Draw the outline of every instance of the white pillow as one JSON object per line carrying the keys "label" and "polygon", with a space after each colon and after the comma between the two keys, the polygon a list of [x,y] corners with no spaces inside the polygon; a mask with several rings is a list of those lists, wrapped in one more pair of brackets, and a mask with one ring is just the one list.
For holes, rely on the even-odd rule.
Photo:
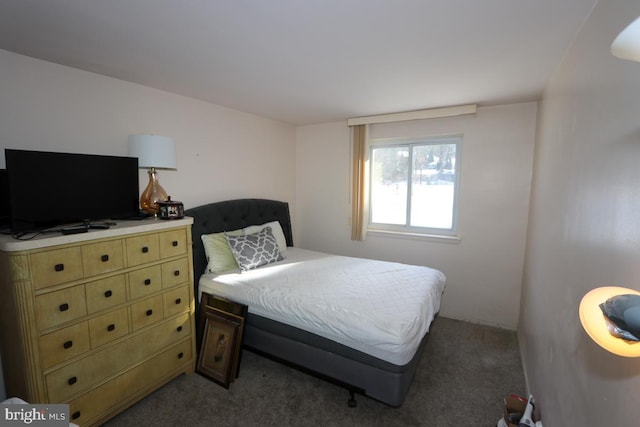
{"label": "white pillow", "polygon": [[287,244],[285,236],[279,221],[273,221],[260,225],[256,225],[247,227],[242,230],[242,234],[247,235],[254,234],[262,230],[267,227],[271,227],[271,231],[277,242],[280,255],[284,258],[286,258]]}

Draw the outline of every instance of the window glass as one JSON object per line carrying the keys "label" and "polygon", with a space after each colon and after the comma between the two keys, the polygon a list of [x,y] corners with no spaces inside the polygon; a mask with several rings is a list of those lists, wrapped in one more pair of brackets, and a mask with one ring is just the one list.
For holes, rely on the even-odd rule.
{"label": "window glass", "polygon": [[385,229],[430,234],[454,234],[457,203],[460,137],[443,138],[408,141],[373,141],[370,148],[370,229]]}
{"label": "window glass", "polygon": [[371,175],[372,179],[371,192],[371,221],[375,223],[405,224],[407,208],[407,180],[409,169],[409,149],[405,146],[373,148],[372,153],[372,168]]}

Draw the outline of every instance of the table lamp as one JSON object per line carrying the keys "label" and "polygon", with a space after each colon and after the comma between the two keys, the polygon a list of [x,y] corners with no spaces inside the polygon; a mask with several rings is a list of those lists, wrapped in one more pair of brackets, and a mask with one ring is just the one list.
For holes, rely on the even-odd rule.
{"label": "table lamp", "polygon": [[175,143],[172,139],[164,136],[148,134],[129,135],[129,156],[138,158],[140,168],[148,168],[149,181],[147,186],[140,196],[140,207],[148,213],[157,216],[159,208],[157,202],[167,200],[168,195],[159,183],[158,178],[157,169],[176,169]]}

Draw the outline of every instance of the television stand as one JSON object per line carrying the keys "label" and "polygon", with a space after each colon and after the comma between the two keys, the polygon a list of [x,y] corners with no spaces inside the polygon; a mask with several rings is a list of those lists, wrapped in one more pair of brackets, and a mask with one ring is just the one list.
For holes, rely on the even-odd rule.
{"label": "television stand", "polygon": [[181,220],[126,224],[121,227],[69,236],[51,235],[28,241],[15,241],[9,236],[0,236],[0,341],[7,396],[20,396],[24,401],[46,404],[65,402],[68,406],[66,421],[82,426],[99,426],[183,373],[192,374],[197,359],[195,332],[191,218]]}

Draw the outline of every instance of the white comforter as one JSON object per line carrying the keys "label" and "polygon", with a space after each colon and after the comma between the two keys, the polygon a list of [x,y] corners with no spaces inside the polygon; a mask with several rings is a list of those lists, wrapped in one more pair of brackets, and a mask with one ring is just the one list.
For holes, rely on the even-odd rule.
{"label": "white comforter", "polygon": [[404,365],[411,360],[440,306],[440,300],[446,281],[444,274],[432,268],[333,255],[296,248],[288,248],[286,260],[248,271],[219,275],[208,274],[200,277],[199,291],[222,296],[248,305],[249,312],[303,329],[397,365]]}

